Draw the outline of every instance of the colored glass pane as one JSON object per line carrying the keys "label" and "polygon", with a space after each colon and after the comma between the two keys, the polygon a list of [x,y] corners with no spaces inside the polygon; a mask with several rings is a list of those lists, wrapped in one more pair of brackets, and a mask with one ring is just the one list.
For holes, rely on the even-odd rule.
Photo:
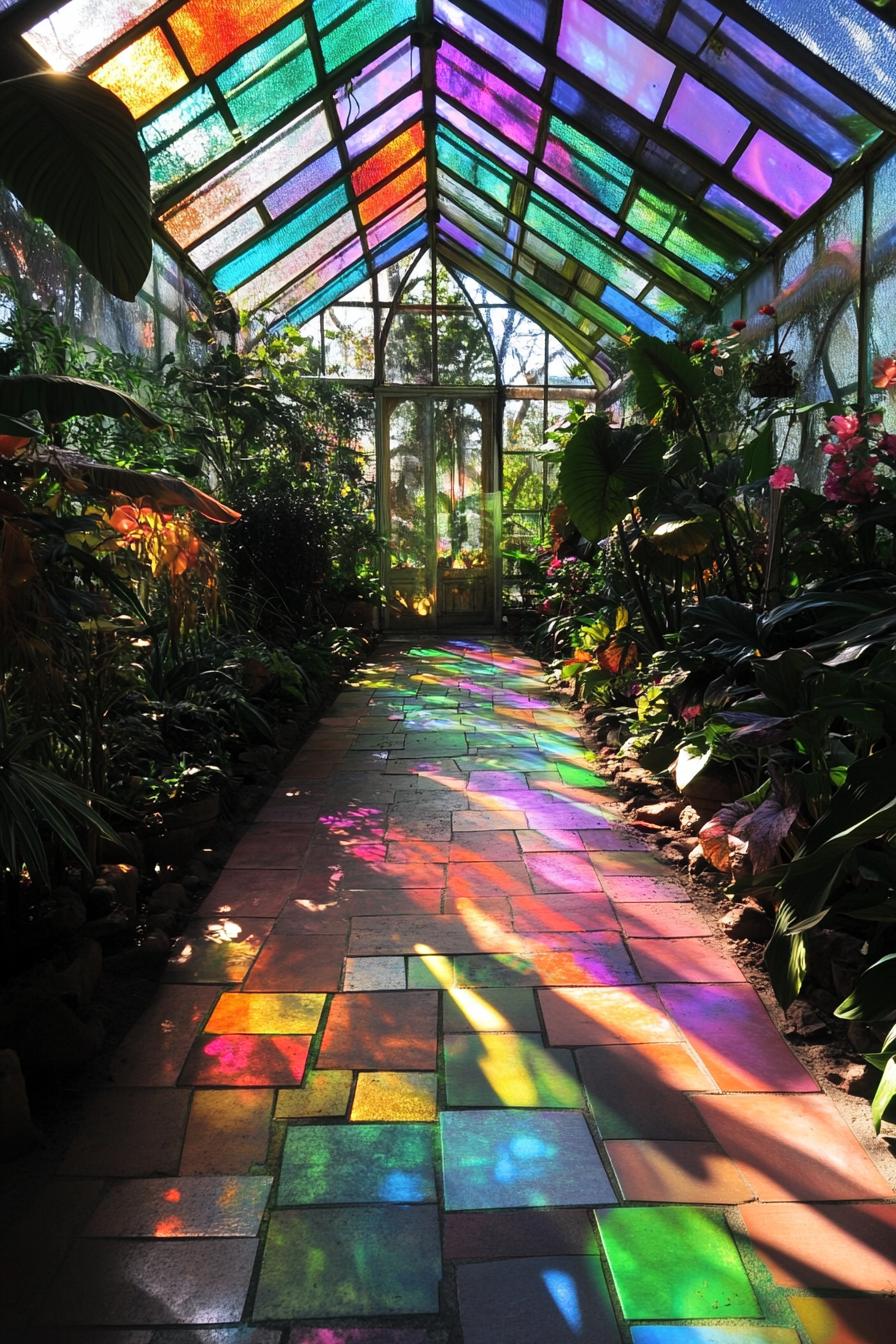
{"label": "colored glass pane", "polygon": [[153,28],[93,71],[91,78],[117,95],[129,109],[135,118],[140,118],[166,98],[188,83],[188,76],[178,60],[168,40],[160,28]]}
{"label": "colored glass pane", "polygon": [[437,96],[436,103],[437,114],[478,147],[496,158],[507,167],[524,177],[528,170],[528,160],[522,155],[513,150],[501,139],[487,130],[446,99]]}
{"label": "colored glass pane", "polygon": [[661,145],[650,137],[646,137],[640,146],[635,156],[635,163],[657,178],[662,184],[670,186],[686,197],[695,198],[705,181],[705,174],[698,171],[674,153],[665,145]]}
{"label": "colored glass pane", "polygon": [[563,0],[563,19],[557,46],[558,55],[573,68],[585,74],[597,84],[652,120],[656,116],[674,70],[671,62],[583,0]]}
{"label": "colored glass pane", "polygon": [[202,117],[215,110],[215,102],[211,93],[205,85],[200,85],[178,101],[175,105],[146,123],[141,129],[140,138],[146,150],[152,152],[198,122]]}
{"label": "colored glass pane", "polygon": [[407,169],[365,198],[359,204],[359,216],[363,224],[369,223],[396,205],[425,182],[426,169],[425,162],[422,158]]}
{"label": "colored glass pane", "polygon": [[349,240],[355,232],[354,218],[349,210],[317,232],[303,244],[282,256],[269,267],[233,291],[230,296],[235,307],[253,309],[265,304],[300,277]]}
{"label": "colored glass pane", "polygon": [[297,5],[297,0],[189,0],[169,17],[169,23],[196,74],[204,73],[245,43],[282,18]]}
{"label": "colored glass pane", "polygon": [[781,233],[781,229],[719,186],[713,183],[706,192],[703,199],[704,207],[719,220],[739,233],[755,245],[762,247],[773,241]]}
{"label": "colored glass pane", "polygon": [[621,318],[628,324],[649,335],[656,336],[663,340],[672,340],[675,334],[669,326],[656,318],[644,308],[616,290],[608,284],[602,292],[601,301],[604,306]]}
{"label": "colored glass pane", "polygon": [[749,5],[800,43],[889,107],[896,103],[896,30],[885,20],[878,19],[855,0],[818,0],[810,6],[799,0],[746,0]]}
{"label": "colored glass pane", "polygon": [[426,206],[425,193],[421,190],[393,211],[375,223],[366,232],[368,247],[372,250],[425,212]]}
{"label": "colored glass pane", "polygon": [[217,76],[217,83],[243,133],[249,134],[267,123],[313,88],[316,78],[314,64],[302,20],[296,20],[265,41],[258,43]]}
{"label": "colored glass pane", "polygon": [[321,150],[329,141],[329,130],[324,112],[317,107],[247,154],[236,164],[222,172],[162,217],[163,224],[181,246],[187,247],[251,201],[259,193],[268,190],[287,175],[293,168]]}
{"label": "colored glass pane", "polygon": [[265,238],[249,248],[238,257],[215,272],[214,279],[219,289],[230,290],[241,284],[250,276],[268,267],[284,253],[299,244],[312,232],[330,219],[348,204],[345,188],[341,185],[274,230]]}
{"label": "colored glass pane", "polygon": [[544,163],[611,210],[616,211],[621,208],[633,171],[609,152],[604,150],[588,137],[558,118],[552,117],[550,123],[550,133],[545,144]]}
{"label": "colored glass pane", "polygon": [[526,251],[543,263],[555,269],[558,273],[571,266],[570,259],[552,245],[527,229],[523,234],[522,245]]}
{"label": "colored glass pane", "polygon": [[585,318],[571,306],[529,277],[523,274],[519,270],[515,273],[514,282],[550,309],[562,317],[571,327],[586,330],[593,330],[593,324]]}
{"label": "colored glass pane", "polygon": [[324,285],[354,265],[361,257],[363,249],[359,237],[354,237],[349,242],[308,271],[285,289],[266,307],[266,311],[275,316],[290,312]]}
{"label": "colored glass pane", "polygon": [[366,66],[359,76],[340,88],[334,96],[335,106],[343,129],[347,129],[351,123],[356,122],[416,80],[420,73],[419,49],[406,39],[377,60]]}
{"label": "colored glass pane", "polygon": [[463,35],[469,42],[490,55],[526,83],[536,89],[540,88],[544,80],[545,70],[544,66],[479,22],[450,0],[434,0],[434,17],[443,22],[452,31]]}
{"label": "colored glass pane", "polygon": [[151,186],[154,199],[184,181],[233,147],[236,142],[230,128],[221,115],[216,111],[202,119],[195,125],[149,156]]}
{"label": "colored glass pane", "polygon": [[831,177],[815,167],[782,143],[763,131],[757,131],[732,169],[733,176],[776,204],[788,214],[796,218],[822,196],[831,184]]}
{"label": "colored glass pane", "polygon": [[626,223],[652,241],[665,245],[671,252],[713,279],[718,280],[730,276],[735,268],[729,261],[697,238],[683,226],[684,215],[675,205],[643,189],[637,195],[628,212]]}
{"label": "colored glass pane", "polygon": [[438,160],[464,181],[492,198],[505,208],[509,205],[513,179],[485,156],[480,154],[461,137],[456,135],[447,128],[439,127],[436,138]]}
{"label": "colored glass pane", "polygon": [[508,22],[540,41],[544,38],[547,16],[548,0],[514,0],[513,6],[509,7],[500,0],[482,0],[483,4],[489,9],[497,13]]}
{"label": "colored glass pane", "polygon": [[720,163],[726,162],[749,127],[750,122],[723,98],[686,73],[682,78],[664,122],[665,127],[697,147],[711,158]]}
{"label": "colored glass pane", "polygon": [[81,65],[105,46],[126,32],[133,24],[158,9],[165,0],[107,0],[102,6],[95,0],[72,0],[24,33],[24,40],[41,55],[52,69],[66,71]]}
{"label": "colored glass pane", "polygon": [[463,184],[440,169],[437,174],[439,192],[460,203],[468,210],[496,231],[505,232],[506,215],[491,203]]}
{"label": "colored glass pane", "polygon": [[551,175],[541,169],[535,171],[535,184],[546,194],[588,223],[602,232],[614,237],[619,229],[619,222],[604,214]]}
{"label": "colored glass pane", "polygon": [[[485,254],[485,248],[461,228],[455,225],[449,220],[444,220],[440,223],[439,230],[440,234],[453,240],[458,244],[463,254],[470,254],[475,257],[482,258]],[[510,267],[505,265],[505,272],[509,275]]]}
{"label": "colored glass pane", "polygon": [[341,162],[338,150],[333,147],[294,173],[289,179],[264,199],[265,207],[274,220],[298,205],[304,199],[312,194],[340,172]]}
{"label": "colored glass pane", "polygon": [[422,123],[417,123],[408,130],[394,139],[352,172],[351,178],[354,191],[359,195],[369,190],[417,155],[423,149],[424,139]]}
{"label": "colored glass pane", "polygon": [[315,0],[314,13],[320,38],[322,52],[327,70],[332,71],[345,62],[354,59],[368,46],[402,24],[412,21],[416,16],[416,0],[367,0],[367,4],[354,0]]}
{"label": "colored glass pane", "polygon": [[379,247],[373,255],[372,259],[377,268],[382,268],[399,260],[417,247],[428,238],[428,227],[424,221],[405,230],[395,238]]}
{"label": "colored glass pane", "polygon": [[392,107],[388,111],[348,137],[346,143],[349,159],[353,161],[393,136],[401,125],[423,113],[422,93],[416,92],[403,99]]}
{"label": "colored glass pane", "polygon": [[367,263],[361,260],[344,272],[290,313],[284,321],[292,324],[301,325],[311,317],[342,297],[367,277]]}
{"label": "colored glass pane", "polygon": [[505,135],[514,143],[524,147],[531,152],[534,148],[541,113],[536,103],[487,71],[482,66],[448,43],[443,43],[436,56],[436,87]]}
{"label": "colored glass pane", "polygon": [[610,246],[595,238],[560,209],[538,193],[533,191],[526,213],[526,222],[543,237],[551,240],[593,271],[628,292],[637,293],[644,288],[645,278],[625,264],[620,254],[610,250]]}
{"label": "colored glass pane", "polygon": [[209,268],[217,264],[220,259],[239,246],[245,243],[264,227],[264,222],[256,209],[251,209],[238,217],[230,223],[219,230],[190,252],[190,258],[199,269]]}
{"label": "colored glass pane", "polygon": [[677,282],[703,300],[711,300],[714,290],[706,280],[677,264],[675,260],[654,248],[645,240],[627,231],[620,240],[626,250],[643,258],[645,262]]}
{"label": "colored glass pane", "polygon": [[556,76],[553,85],[551,99],[552,105],[559,111],[573,117],[587,129],[620,152],[629,155],[636,151],[640,138],[640,132],[626,119],[605,105],[606,101],[600,99],[599,95],[593,99],[587,98],[581,90]]}
{"label": "colored glass pane", "polygon": [[677,324],[686,316],[687,310],[686,306],[676,300],[660,288],[652,288],[647,294],[641,296],[640,302],[647,308],[662,317],[671,324]]}
{"label": "colored glass pane", "polygon": [[459,228],[489,247],[497,254],[508,260],[512,259],[514,246],[460,207],[448,197],[440,197],[439,204],[442,217],[451,221]]}

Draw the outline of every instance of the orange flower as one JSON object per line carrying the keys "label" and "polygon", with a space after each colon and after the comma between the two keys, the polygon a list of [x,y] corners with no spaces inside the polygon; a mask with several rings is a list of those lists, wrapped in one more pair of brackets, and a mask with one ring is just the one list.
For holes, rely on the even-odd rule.
{"label": "orange flower", "polygon": [[876,357],[873,364],[873,387],[880,389],[887,389],[896,385],[896,355]]}
{"label": "orange flower", "polygon": [[593,655],[589,652],[581,648],[574,651],[572,662],[580,663],[587,663],[593,661]]}

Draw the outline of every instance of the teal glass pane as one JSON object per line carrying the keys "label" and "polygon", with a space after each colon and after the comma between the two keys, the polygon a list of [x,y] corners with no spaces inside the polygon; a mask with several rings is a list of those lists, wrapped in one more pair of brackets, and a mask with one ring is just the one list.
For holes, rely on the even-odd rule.
{"label": "teal glass pane", "polygon": [[509,233],[508,217],[505,213],[452,177],[439,169],[437,180],[440,195],[451,199],[493,230],[501,234]]}
{"label": "teal glass pane", "polygon": [[153,198],[156,199],[175,186],[185,182],[201,169],[212,163],[235,145],[236,141],[229,127],[218,112],[214,112],[172,141],[149,155],[150,179]]}
{"label": "teal glass pane", "polygon": [[647,308],[661,317],[672,325],[678,325],[687,312],[685,305],[679,302],[660,288],[656,286],[646,294],[641,296],[640,302]]}
{"label": "teal glass pane", "polygon": [[140,131],[140,138],[146,151],[152,152],[199,122],[205,115],[215,110],[216,105],[212,94],[205,85],[200,85],[164,112],[144,124]]}
{"label": "teal glass pane", "polygon": [[644,259],[646,263],[691,291],[694,295],[705,301],[711,300],[714,293],[712,286],[706,281],[678,264],[670,257],[659,251],[644,240],[627,231],[621,239],[622,244],[627,250]]}
{"label": "teal glass pane", "polygon": [[[356,235],[341,247],[315,263],[298,279],[287,285],[286,289],[280,289],[275,298],[265,303],[264,312],[274,318],[279,318],[290,312],[319,290],[322,286],[339,277],[361,258],[363,250],[360,238]],[[299,253],[295,253],[296,265],[300,267]],[[300,250],[304,259],[305,248]],[[326,234],[328,229],[321,231]]]}
{"label": "teal glass pane", "polygon": [[505,208],[509,206],[513,180],[510,174],[502,170],[489,158],[475,150],[469,143],[446,127],[439,127],[436,137],[437,154],[438,160],[459,177],[496,201]]}
{"label": "teal glass pane", "polygon": [[295,309],[286,317],[285,322],[290,324],[301,325],[311,317],[337,300],[368,278],[367,262],[362,259]]}
{"label": "teal glass pane", "polygon": [[620,211],[632,176],[632,169],[611,153],[603,149],[588,137],[557,117],[551,117],[544,155],[544,163],[612,211]]}
{"label": "teal glass pane", "polygon": [[684,213],[671,203],[642,188],[628,212],[627,224],[652,241],[663,245],[672,253],[712,279],[718,281],[731,277],[747,261],[743,258],[739,264],[723,256],[697,238],[681,224]]}
{"label": "teal glass pane", "polygon": [[214,284],[226,291],[236,288],[251,276],[265,269],[284,253],[303,242],[308,236],[349,205],[344,185],[340,184],[312,205],[302,211],[238,257],[214,273]]}
{"label": "teal glass pane", "polygon": [[539,301],[543,305],[563,318],[574,329],[591,334],[595,326],[574,308],[525,274],[517,269],[514,279],[514,283]]}
{"label": "teal glass pane", "polygon": [[645,278],[626,264],[620,255],[603,243],[584,228],[580,228],[573,220],[539,193],[532,192],[526,214],[526,223],[544,237],[559,245],[570,255],[599,275],[615,284],[624,291],[633,294],[639,293],[645,286]]}
{"label": "teal glass pane", "polygon": [[718,185],[713,183],[703,197],[704,208],[717,219],[740,234],[753,245],[762,248],[775,240],[780,234],[780,228],[749,207]]}
{"label": "teal glass pane", "polygon": [[314,9],[326,70],[331,71],[348,61],[356,59],[364,49],[394,29],[416,18],[416,0],[367,0],[367,4],[354,0],[315,0]]}
{"label": "teal glass pane", "polygon": [[539,261],[554,268],[559,272],[568,265],[569,258],[552,245],[527,229],[523,234],[522,247]]}
{"label": "teal glass pane", "polygon": [[256,209],[251,209],[242,214],[200,244],[190,252],[190,258],[197,267],[204,270],[216,265],[221,259],[247,242],[264,228],[264,221]]}
{"label": "teal glass pane", "polygon": [[221,73],[216,81],[244,135],[249,134],[267,123],[313,88],[316,80],[313,59],[308,45],[303,22],[298,19],[267,40],[257,44]]}

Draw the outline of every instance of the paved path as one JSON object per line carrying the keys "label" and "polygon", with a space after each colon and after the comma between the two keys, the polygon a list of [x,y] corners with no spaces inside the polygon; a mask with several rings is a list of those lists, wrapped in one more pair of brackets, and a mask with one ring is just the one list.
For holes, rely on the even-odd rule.
{"label": "paved path", "polygon": [[338,698],[238,847],[175,953],[157,999],[121,1047],[107,1087],[89,1093],[80,1130],[20,1237],[40,1236],[41,1260],[17,1280],[5,1324],[22,1317],[47,1328],[14,1338],[118,1344],[445,1344],[893,1344],[896,1312],[896,1293],[896,1209],[890,1188],[830,1101],[791,1053],[733,961],[719,951],[671,872],[613,824],[613,801],[588,766],[573,719],[546,694],[537,664],[498,642],[448,641],[403,652],[388,645]]}

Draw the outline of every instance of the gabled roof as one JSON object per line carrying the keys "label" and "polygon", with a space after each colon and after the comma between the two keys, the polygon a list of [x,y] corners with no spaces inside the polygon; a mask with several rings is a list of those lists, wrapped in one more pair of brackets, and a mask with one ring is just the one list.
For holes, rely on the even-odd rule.
{"label": "gabled roof", "polygon": [[53,8],[31,0],[0,0],[0,37],[11,28],[52,69],[82,69],[123,98],[138,120],[149,159],[158,226],[235,304],[267,321],[303,321],[429,239],[443,256],[537,319],[589,364],[600,340],[632,326],[671,339],[685,310],[703,308],[841,184],[862,157],[892,143],[896,122],[896,29],[867,0],[511,0],[83,0]]}

